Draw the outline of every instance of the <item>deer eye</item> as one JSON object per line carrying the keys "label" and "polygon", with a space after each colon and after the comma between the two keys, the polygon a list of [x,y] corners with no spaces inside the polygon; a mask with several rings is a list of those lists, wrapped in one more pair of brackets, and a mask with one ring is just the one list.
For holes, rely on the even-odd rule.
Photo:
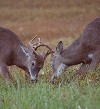
{"label": "deer eye", "polygon": [[35,66],[35,64],[36,63],[32,62],[32,66]]}

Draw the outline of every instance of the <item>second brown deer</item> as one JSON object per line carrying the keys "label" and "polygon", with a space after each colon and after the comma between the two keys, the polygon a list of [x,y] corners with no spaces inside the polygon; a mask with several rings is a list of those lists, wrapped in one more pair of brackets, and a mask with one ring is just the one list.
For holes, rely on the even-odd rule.
{"label": "second brown deer", "polygon": [[57,79],[68,67],[73,65],[82,64],[78,71],[76,72],[79,74],[81,74],[87,71],[87,65],[89,65],[89,69],[93,71],[100,62],[100,18],[96,18],[96,19],[90,22],[86,27],[84,31],[79,38],[74,41],[70,46],[65,49],[63,47],[63,43],[61,40],[58,44],[56,48],[56,50],[54,54],[53,55],[52,60],[53,76],[51,78],[52,83],[56,77]]}

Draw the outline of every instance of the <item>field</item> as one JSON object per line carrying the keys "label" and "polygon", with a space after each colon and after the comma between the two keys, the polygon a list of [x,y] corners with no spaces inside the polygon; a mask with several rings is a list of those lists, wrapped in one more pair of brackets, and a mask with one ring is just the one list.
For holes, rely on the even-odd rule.
{"label": "field", "polygon": [[[19,0],[21,1],[15,0],[0,0],[0,26],[3,27],[7,28],[11,30],[17,34],[25,44],[26,45],[28,46],[28,42],[37,34],[42,40],[42,41],[46,43],[50,46],[55,50],[55,48],[57,44],[61,39],[64,43],[64,47],[66,47],[72,43],[77,37],[79,37],[88,23],[97,17],[100,17],[100,0],[44,0]],[[9,69],[14,79],[16,80],[17,84],[16,86],[12,84],[8,87],[4,80],[0,75],[0,109],[100,109],[100,70],[99,66],[95,72],[90,72],[82,78],[81,79],[77,78],[73,79],[72,77],[79,66],[80,65],[71,67],[57,80],[55,84],[51,84],[49,81],[52,73],[52,70],[50,64],[50,58],[49,56],[45,62],[44,68],[40,71],[38,81],[39,79],[38,83],[34,84],[30,82],[25,80],[24,72],[15,66],[14,67],[10,67]],[[42,49],[46,50],[45,48]]]}

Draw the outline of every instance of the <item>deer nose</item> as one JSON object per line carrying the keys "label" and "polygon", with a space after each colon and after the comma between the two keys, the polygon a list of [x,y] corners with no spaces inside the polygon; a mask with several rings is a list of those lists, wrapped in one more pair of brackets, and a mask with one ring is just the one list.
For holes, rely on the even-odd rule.
{"label": "deer nose", "polygon": [[54,74],[51,78],[50,82],[53,84],[55,83],[55,81],[57,78]]}
{"label": "deer nose", "polygon": [[34,76],[31,75],[31,81],[33,81],[37,80],[37,76],[36,75]]}
{"label": "deer nose", "polygon": [[33,83],[37,83],[37,77],[36,76],[32,76],[31,79],[32,84]]}

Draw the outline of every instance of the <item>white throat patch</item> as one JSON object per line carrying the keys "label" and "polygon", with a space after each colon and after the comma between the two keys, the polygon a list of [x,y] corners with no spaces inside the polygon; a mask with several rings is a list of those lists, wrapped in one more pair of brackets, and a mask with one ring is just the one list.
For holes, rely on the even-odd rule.
{"label": "white throat patch", "polygon": [[65,71],[68,66],[62,63],[61,63],[57,70],[57,72],[56,76],[58,77]]}

